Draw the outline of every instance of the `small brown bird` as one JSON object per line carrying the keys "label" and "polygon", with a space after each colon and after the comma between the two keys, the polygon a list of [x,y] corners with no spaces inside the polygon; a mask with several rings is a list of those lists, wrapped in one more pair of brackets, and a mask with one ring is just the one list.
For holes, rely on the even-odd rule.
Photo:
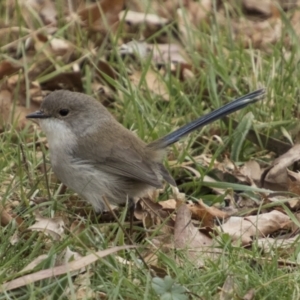
{"label": "small brown bird", "polygon": [[116,205],[126,203],[127,199],[143,196],[149,190],[161,187],[163,179],[175,187],[176,183],[162,163],[165,150],[168,146],[176,142],[182,137],[202,126],[210,123],[261,99],[265,92],[261,89],[243,96],[208,114],[199,118],[192,122],[159,139],[147,144],[133,133],[118,123],[105,107],[93,98],[84,94],[62,90],[53,92],[44,99],[40,111],[29,114],[26,118],[38,119],[41,127],[45,133],[49,144],[51,163],[54,172],[61,181],[91,203],[96,211],[101,212],[106,208],[103,199],[104,195],[110,203]]}

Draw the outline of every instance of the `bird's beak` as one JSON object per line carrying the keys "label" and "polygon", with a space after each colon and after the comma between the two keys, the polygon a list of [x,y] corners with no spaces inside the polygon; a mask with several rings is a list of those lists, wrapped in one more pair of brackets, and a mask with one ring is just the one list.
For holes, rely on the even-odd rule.
{"label": "bird's beak", "polygon": [[27,115],[26,118],[31,119],[42,119],[49,118],[50,116],[46,114],[42,111],[37,111],[35,112],[34,112],[30,114]]}

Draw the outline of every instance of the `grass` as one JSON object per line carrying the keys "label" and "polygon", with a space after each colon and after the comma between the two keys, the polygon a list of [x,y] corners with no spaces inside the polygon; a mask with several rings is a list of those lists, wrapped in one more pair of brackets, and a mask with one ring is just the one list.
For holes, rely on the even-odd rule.
{"label": "grass", "polygon": [[[109,80],[117,90],[114,94],[115,102],[108,108],[124,126],[134,131],[144,140],[149,142],[163,135],[234,98],[263,86],[267,88],[266,99],[231,116],[240,123],[249,110],[254,114],[252,128],[271,137],[282,139],[284,130],[295,138],[295,113],[299,98],[298,61],[299,43],[293,43],[287,56],[283,39],[268,47],[268,52],[243,47],[242,43],[234,42],[228,27],[222,27],[212,18],[210,25],[190,32],[190,37],[185,46],[195,70],[195,77],[183,82],[171,75],[169,70],[157,77],[165,84],[171,100],[167,103],[147,85],[147,72],[153,69],[150,58],[139,67],[142,73],[138,86],[132,84],[127,71],[129,66],[138,62],[123,60],[117,53],[117,35],[99,47],[97,58],[107,52],[108,44],[114,50],[110,62],[122,76],[117,81]],[[62,254],[67,247],[83,255],[114,245],[123,245],[126,239],[116,223],[97,223],[91,211],[90,217],[79,217],[73,208],[65,205],[73,194],[69,189],[65,195],[59,195],[60,184],[54,179],[50,170],[47,177],[39,170],[43,165],[42,149],[33,143],[44,136],[38,131],[33,132],[29,124],[20,131],[13,125],[1,133],[0,149],[1,153],[0,164],[1,169],[0,178],[2,205],[7,205],[25,221],[21,228],[13,221],[0,229],[0,283],[22,276],[21,270],[39,255],[46,254],[48,258],[35,267],[36,271],[55,266],[62,258]],[[300,272],[297,268],[287,267],[278,268],[278,260],[282,255],[281,249],[276,249],[267,257],[253,245],[250,249],[233,246],[225,235],[220,246],[222,254],[217,260],[207,260],[204,268],[198,269],[187,258],[188,252],[171,250],[168,254],[158,250],[158,266],[189,293],[192,299],[216,299],[227,277],[232,276],[235,286],[235,295],[232,299],[242,298],[250,289],[256,289],[255,299],[299,299]],[[99,291],[105,293],[108,299],[159,299],[153,287],[151,276],[147,268],[120,264],[115,255],[111,255],[88,267],[87,286],[82,293],[82,299],[100,299]],[[219,121],[192,134],[169,149],[168,157],[179,164],[205,151],[220,161],[234,152],[234,142],[237,138],[237,132],[233,125]],[[0,299],[77,299],[78,287],[74,278],[68,274],[52,279],[44,280],[13,291],[2,292]],[[86,55],[81,70],[85,92],[92,94],[97,62],[85,46],[89,38],[82,28],[68,24],[61,18],[57,37],[63,37],[72,42],[81,57]],[[180,184],[178,188],[190,198],[200,198],[213,202],[216,196],[202,188],[204,182],[181,168],[169,166],[170,171]],[[52,239],[41,233],[26,230],[35,220],[37,213],[45,217],[62,216],[66,221],[66,230],[60,240]],[[269,151],[245,140],[240,150],[235,156],[237,165],[252,158],[268,164],[273,160],[261,158]],[[38,75],[35,80],[43,82],[61,71],[71,71],[71,66],[52,57],[54,69]],[[139,258],[134,251],[122,251],[119,255],[137,263]],[[285,258],[292,261],[298,261],[299,247],[286,254]],[[28,71],[40,58],[41,47],[27,63]],[[294,39],[294,31],[286,19],[283,34]],[[69,229],[74,220],[84,227],[79,234]],[[203,176],[209,173],[210,169],[195,163],[194,167]],[[33,196],[43,197],[48,201],[35,205],[29,199]],[[218,135],[225,144],[212,142],[206,147],[212,135]],[[27,26],[22,14],[18,8],[18,26]],[[159,200],[168,199],[171,192],[168,187]],[[24,165],[20,145],[23,144],[28,171]],[[34,19],[35,28],[42,26],[35,14]],[[172,35],[172,26],[165,29],[168,35]],[[17,102],[19,93],[18,88],[13,96]],[[195,48],[196,41],[201,44],[201,51]],[[79,275],[78,279],[81,283],[85,280]],[[48,191],[46,183],[47,178],[50,186]],[[9,53],[3,53],[3,57],[9,57]],[[19,238],[14,241],[17,232]]]}

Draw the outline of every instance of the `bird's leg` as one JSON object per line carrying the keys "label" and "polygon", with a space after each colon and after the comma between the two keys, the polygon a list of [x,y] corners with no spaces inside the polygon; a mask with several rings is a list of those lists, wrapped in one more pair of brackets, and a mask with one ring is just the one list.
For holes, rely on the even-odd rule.
{"label": "bird's leg", "polygon": [[133,222],[135,207],[136,206],[135,203],[134,199],[130,197],[128,200],[128,210],[129,214],[130,228],[130,236],[132,236],[133,232]]}

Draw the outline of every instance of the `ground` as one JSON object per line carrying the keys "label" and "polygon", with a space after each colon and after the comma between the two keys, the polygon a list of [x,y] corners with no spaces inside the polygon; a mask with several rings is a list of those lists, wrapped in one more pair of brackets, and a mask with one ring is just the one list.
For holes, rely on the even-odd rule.
{"label": "ground", "polygon": [[[299,193],[299,103],[299,3],[295,1],[209,1],[160,1],[106,0],[100,1],[16,0],[3,2],[0,12],[0,61],[1,171],[0,176],[1,188],[0,299],[299,299]],[[98,216],[85,201],[57,180],[51,169],[46,137],[38,125],[25,118],[28,113],[38,110],[45,95],[59,88],[89,94],[99,101],[125,126],[146,142],[150,142],[238,97],[263,87],[267,93],[260,101],[194,132],[168,149],[164,163],[176,181],[178,189],[167,185],[136,204],[132,233],[126,207],[116,208],[112,211]]]}

